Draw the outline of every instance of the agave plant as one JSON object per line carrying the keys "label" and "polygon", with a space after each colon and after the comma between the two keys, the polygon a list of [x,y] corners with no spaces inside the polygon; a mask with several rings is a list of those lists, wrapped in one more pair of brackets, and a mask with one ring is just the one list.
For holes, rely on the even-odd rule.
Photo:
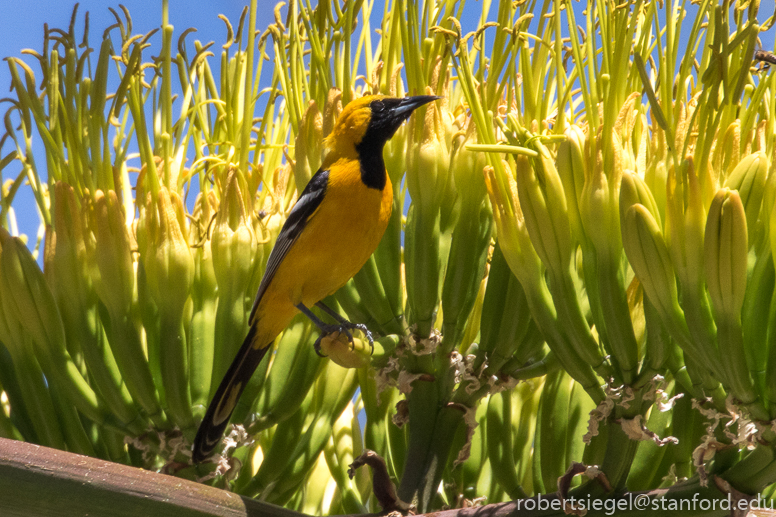
{"label": "agave plant", "polygon": [[[497,2],[483,2],[477,23],[461,2],[386,1],[380,30],[370,24],[375,2],[293,2],[275,7],[275,23],[259,31],[254,0],[229,32],[219,55],[185,31],[175,37],[165,8],[160,33],[135,34],[126,10],[93,50],[75,28],[47,31],[42,52],[7,60],[13,79],[0,152],[0,384],[4,396],[0,435],[199,480],[309,514],[362,513],[381,510],[364,468],[349,478],[348,467],[367,447],[383,457],[398,498],[423,512],[555,493],[568,510],[583,511],[570,499],[614,501],[628,491],[668,488],[650,497],[673,501],[699,492],[714,500],[760,493],[769,498],[776,481],[776,269],[774,75],[758,61],[776,60],[757,43],[775,18],[761,18],[758,2],[697,2],[689,15],[684,2]],[[441,95],[445,100],[413,117],[385,147],[385,160],[395,194],[393,216],[382,242],[365,267],[327,303],[378,335],[374,351],[357,335],[353,348],[335,336],[324,338],[324,360],[312,348],[318,332],[303,316],[293,320],[246,388],[223,446],[211,464],[191,466],[189,447],[200,418],[247,331],[247,318],[272,245],[294,201],[322,161],[323,142],[344,104],[369,93]],[[17,235],[15,195],[31,188],[42,222],[37,241]],[[32,151],[33,136],[42,140],[46,162]],[[220,58],[220,77],[210,68]]]}

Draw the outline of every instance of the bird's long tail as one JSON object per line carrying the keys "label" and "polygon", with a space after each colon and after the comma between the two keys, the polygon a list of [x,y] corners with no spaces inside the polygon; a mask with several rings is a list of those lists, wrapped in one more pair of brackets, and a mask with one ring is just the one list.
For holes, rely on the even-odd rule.
{"label": "bird's long tail", "polygon": [[225,429],[236,406],[240,396],[258,365],[271,346],[254,347],[258,325],[254,324],[250,329],[241,347],[218,388],[200,425],[192,447],[192,458],[195,463],[200,463],[210,456],[222,438]]}

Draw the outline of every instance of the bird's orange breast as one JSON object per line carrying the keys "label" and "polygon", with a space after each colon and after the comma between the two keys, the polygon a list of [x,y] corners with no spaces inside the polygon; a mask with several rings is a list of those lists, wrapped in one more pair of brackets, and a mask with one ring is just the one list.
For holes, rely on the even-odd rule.
{"label": "bird's orange breast", "polygon": [[288,323],[297,312],[296,305],[300,303],[309,307],[336,291],[358,272],[377,247],[384,233],[390,218],[393,201],[392,185],[388,180],[382,190],[367,187],[361,179],[359,161],[343,159],[332,164],[324,200],[308,221],[306,227],[280,264],[257,309],[257,314],[262,332],[271,341]]}

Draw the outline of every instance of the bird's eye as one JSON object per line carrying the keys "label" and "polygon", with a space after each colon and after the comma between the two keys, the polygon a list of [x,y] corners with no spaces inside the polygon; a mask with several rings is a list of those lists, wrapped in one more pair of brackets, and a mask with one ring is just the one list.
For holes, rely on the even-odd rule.
{"label": "bird's eye", "polygon": [[376,100],[371,103],[371,106],[372,112],[382,112],[385,108],[385,107],[384,103],[378,100]]}

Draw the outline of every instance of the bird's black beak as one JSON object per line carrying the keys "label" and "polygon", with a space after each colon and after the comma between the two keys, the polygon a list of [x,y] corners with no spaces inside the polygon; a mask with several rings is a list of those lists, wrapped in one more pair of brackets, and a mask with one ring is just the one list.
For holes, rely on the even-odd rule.
{"label": "bird's black beak", "polygon": [[371,103],[372,119],[364,141],[379,141],[381,146],[386,141],[396,132],[403,122],[407,120],[414,110],[421,106],[433,101],[442,97],[427,95],[421,95],[402,98],[392,98],[388,97],[376,100]]}
{"label": "bird's black beak", "polygon": [[397,118],[401,118],[403,122],[410,116],[413,111],[423,105],[442,98],[438,96],[424,95],[414,96],[398,99],[398,102],[392,110],[392,115]]}

